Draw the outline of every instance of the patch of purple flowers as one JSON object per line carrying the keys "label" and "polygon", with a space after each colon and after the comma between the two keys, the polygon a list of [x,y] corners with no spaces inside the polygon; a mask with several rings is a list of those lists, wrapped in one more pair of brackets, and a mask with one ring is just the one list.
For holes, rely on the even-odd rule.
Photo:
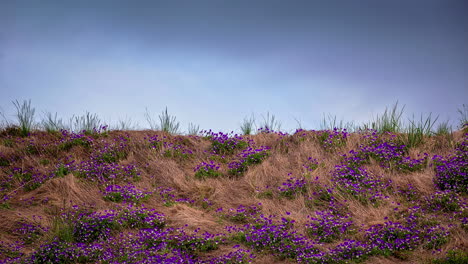
{"label": "patch of purple flowers", "polygon": [[116,185],[108,185],[104,191],[103,190],[104,199],[115,202],[129,202],[138,203],[143,200],[147,198],[151,195],[151,192],[146,192],[138,189],[133,185],[129,184],[124,186]]}

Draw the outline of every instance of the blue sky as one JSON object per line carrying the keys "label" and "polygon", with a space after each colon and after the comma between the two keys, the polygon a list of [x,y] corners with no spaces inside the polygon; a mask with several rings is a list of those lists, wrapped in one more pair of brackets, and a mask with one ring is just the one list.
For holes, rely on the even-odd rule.
{"label": "blue sky", "polygon": [[156,117],[166,108],[180,121],[182,130],[186,130],[189,122],[199,124],[201,128],[225,131],[237,130],[243,118],[254,113],[258,121],[269,112],[281,121],[283,130],[290,131],[297,127],[296,118],[306,129],[318,129],[324,115],[334,115],[339,120],[360,123],[371,120],[398,101],[400,107],[405,106],[403,119],[431,115],[456,126],[460,116],[457,110],[468,103],[468,3],[462,0],[362,1],[147,1],[7,1],[0,1],[0,106],[9,118],[13,118],[13,100],[31,99],[40,120],[44,111],[55,113],[65,119],[88,112],[95,113],[111,124],[129,117],[143,128],[148,128],[144,115],[146,107]]}

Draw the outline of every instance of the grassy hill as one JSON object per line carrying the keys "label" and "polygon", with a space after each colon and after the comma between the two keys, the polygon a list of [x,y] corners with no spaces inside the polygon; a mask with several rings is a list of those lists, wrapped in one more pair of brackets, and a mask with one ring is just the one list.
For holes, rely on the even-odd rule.
{"label": "grassy hill", "polygon": [[7,263],[359,263],[468,263],[468,133],[466,129],[447,134],[423,136],[413,145],[409,133],[385,132],[370,129],[349,133],[342,129],[316,131],[299,129],[293,134],[264,130],[255,135],[237,135],[203,130],[199,135],[182,136],[160,131],[113,131],[99,130],[76,133],[69,131],[32,131],[26,135],[17,126],[0,130],[0,261]]}

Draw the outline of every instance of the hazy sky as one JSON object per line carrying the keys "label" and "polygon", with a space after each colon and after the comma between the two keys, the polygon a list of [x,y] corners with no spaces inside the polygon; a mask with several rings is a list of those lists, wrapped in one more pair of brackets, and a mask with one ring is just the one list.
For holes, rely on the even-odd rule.
{"label": "hazy sky", "polygon": [[404,118],[432,115],[455,126],[460,116],[456,111],[468,102],[468,0],[325,1],[202,1],[116,1],[18,1],[2,0],[0,6],[0,106],[11,119],[14,112],[12,100],[31,99],[40,120],[44,111],[55,112],[64,119],[90,111],[111,123],[128,116],[142,127],[148,127],[144,117],[145,107],[157,117],[167,105],[169,113],[175,115],[185,131],[189,122],[199,124],[201,128],[226,131],[237,130],[243,118],[254,113],[258,121],[269,112],[282,122],[282,126],[287,132],[297,127],[296,118],[307,129],[317,129],[324,115],[330,114],[344,121],[364,122],[392,107],[397,100],[401,106],[405,105]]}

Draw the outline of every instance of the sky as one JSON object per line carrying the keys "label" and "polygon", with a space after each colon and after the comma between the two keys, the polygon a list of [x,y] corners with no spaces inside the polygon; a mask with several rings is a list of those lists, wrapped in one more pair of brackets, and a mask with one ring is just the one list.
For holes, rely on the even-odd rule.
{"label": "sky", "polygon": [[14,120],[15,109],[11,101],[31,100],[36,110],[37,121],[41,120],[46,112],[56,113],[64,119],[91,112],[112,125],[120,120],[132,120],[141,129],[150,128],[144,117],[146,111],[156,118],[165,109],[179,121],[182,130],[186,130],[189,123],[217,131],[238,131],[243,118],[253,115],[260,124],[268,113],[280,121],[284,131],[292,131],[299,126],[308,129],[318,129],[324,118],[334,116],[338,120],[359,124],[370,121],[398,102],[398,109],[404,108],[403,120],[438,117],[437,123],[448,121],[455,129],[461,116],[458,111],[468,104],[468,1],[444,0],[280,1],[276,0],[192,1],[173,0],[169,1],[100,1],[2,0],[0,6],[0,107],[5,116]]}

